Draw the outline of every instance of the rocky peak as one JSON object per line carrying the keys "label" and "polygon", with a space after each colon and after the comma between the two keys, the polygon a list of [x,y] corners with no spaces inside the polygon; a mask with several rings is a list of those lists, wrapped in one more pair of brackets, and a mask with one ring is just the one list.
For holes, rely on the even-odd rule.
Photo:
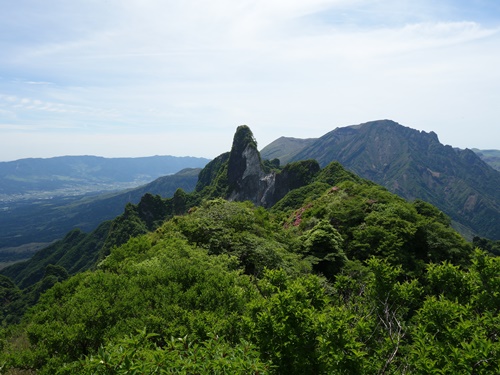
{"label": "rocky peak", "polygon": [[233,144],[230,152],[221,155],[210,162],[200,173],[196,191],[205,191],[205,197],[224,197],[229,200],[240,201],[250,201],[259,206],[271,207],[291,190],[309,184],[320,169],[318,162],[309,160],[291,163],[278,172],[279,164],[272,167],[270,165],[266,167],[262,162],[261,156],[257,148],[257,144],[249,127],[244,125],[238,127],[233,140]]}
{"label": "rocky peak", "polygon": [[249,174],[250,170],[246,170],[250,168],[253,174],[260,174],[261,166],[260,154],[258,153],[257,144],[249,127],[245,125],[242,125],[238,127],[233,139],[233,142],[228,161],[228,181],[230,188],[237,188],[244,176]]}
{"label": "rocky peak", "polygon": [[227,178],[229,187],[229,199],[238,201],[249,200],[258,205],[267,206],[266,199],[270,192],[274,191],[275,172],[265,173],[261,160],[260,154],[257,148],[257,144],[249,127],[243,124],[237,128],[234,138],[228,162]]}
{"label": "rocky peak", "polygon": [[259,206],[270,207],[283,197],[291,190],[305,185],[311,182],[312,178],[319,172],[320,168],[318,162],[309,160],[296,162],[289,164],[282,170],[277,172],[276,170],[267,171],[263,165],[260,154],[257,148],[257,144],[250,129],[245,124],[237,128],[229,158],[227,172],[227,179],[229,187],[229,192],[228,199],[240,201],[248,200]]}

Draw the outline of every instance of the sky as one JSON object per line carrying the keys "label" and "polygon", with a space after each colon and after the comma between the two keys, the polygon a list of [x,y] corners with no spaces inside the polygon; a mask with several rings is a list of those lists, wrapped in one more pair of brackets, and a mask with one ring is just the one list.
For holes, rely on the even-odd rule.
{"label": "sky", "polygon": [[279,137],[312,138],[319,137],[336,128],[381,119],[390,119],[414,129],[437,132],[441,143],[463,148],[500,149],[500,0],[72,0],[18,0],[1,2],[0,8],[0,162],[30,157],[49,157],[67,155],[95,155],[109,157],[129,157],[159,155],[192,156],[212,158],[230,149],[236,126],[245,124],[251,127],[260,149]]}

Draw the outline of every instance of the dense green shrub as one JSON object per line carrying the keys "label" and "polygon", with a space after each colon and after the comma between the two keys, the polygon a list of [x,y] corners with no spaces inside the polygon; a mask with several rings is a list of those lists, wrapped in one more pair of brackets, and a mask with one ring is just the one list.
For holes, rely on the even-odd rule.
{"label": "dense green shrub", "polygon": [[[21,290],[7,278],[0,278],[4,322],[13,323],[9,317],[18,306],[27,306],[25,298],[40,299],[19,324],[7,326],[1,336],[0,367],[13,373],[66,374],[423,374],[499,374],[500,352],[499,332],[500,320],[500,259],[470,245],[449,226],[449,219],[429,204],[419,201],[409,203],[376,185],[362,181],[335,164],[308,176],[316,182],[292,191],[269,211],[248,202],[230,202],[223,199],[205,199],[228,185],[224,178],[213,184],[211,178],[227,168],[227,156],[215,161],[195,195],[178,190],[171,200],[147,195],[138,206],[127,205],[124,215],[107,227],[109,242],[94,269],[71,276],[64,267],[50,263],[36,269],[40,276],[30,288]],[[86,237],[72,231],[67,239],[77,243]],[[290,166],[303,174],[305,163]],[[478,238],[477,244],[492,245]]]}

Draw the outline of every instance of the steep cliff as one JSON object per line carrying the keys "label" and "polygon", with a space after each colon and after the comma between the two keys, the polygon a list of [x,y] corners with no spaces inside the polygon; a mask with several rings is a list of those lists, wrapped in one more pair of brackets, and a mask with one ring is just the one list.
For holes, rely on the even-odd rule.
{"label": "steep cliff", "polygon": [[208,164],[200,173],[196,191],[202,193],[204,197],[222,197],[234,201],[250,201],[259,206],[271,207],[291,190],[308,184],[320,170],[319,164],[313,160],[298,161],[281,168],[277,165],[263,163],[259,152],[257,148],[257,144],[249,127],[241,124],[237,129],[233,139],[233,143],[230,152],[221,155]]}

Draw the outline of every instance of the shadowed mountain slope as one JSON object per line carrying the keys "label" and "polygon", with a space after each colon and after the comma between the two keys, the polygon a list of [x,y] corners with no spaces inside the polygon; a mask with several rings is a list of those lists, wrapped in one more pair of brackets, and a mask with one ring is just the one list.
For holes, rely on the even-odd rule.
{"label": "shadowed mountain slope", "polygon": [[486,150],[472,149],[480,158],[495,169],[499,171],[500,171],[500,150]]}
{"label": "shadowed mountain slope", "polygon": [[[316,159],[322,167],[333,161],[337,161],[347,168],[360,176],[371,180],[386,187],[391,191],[409,200],[422,199],[431,203],[449,215],[459,230],[470,238],[474,235],[500,240],[500,173],[487,164],[471,150],[460,150],[441,144],[434,132],[427,133],[409,128],[389,120],[381,120],[353,126],[338,128],[326,134],[296,153],[290,160]],[[269,156],[268,150],[274,150],[273,142],[262,150],[263,159]],[[280,157],[274,151],[272,157]]]}

